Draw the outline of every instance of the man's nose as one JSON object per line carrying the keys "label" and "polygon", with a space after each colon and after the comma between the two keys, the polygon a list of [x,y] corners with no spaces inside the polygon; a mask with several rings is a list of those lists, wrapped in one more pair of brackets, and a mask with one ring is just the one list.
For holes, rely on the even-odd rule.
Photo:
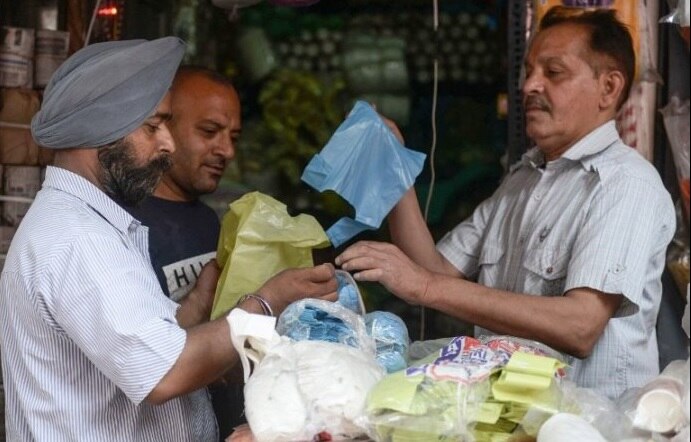
{"label": "man's nose", "polygon": [[233,138],[229,135],[227,136],[222,136],[217,146],[216,150],[217,154],[221,156],[225,159],[228,160],[232,159],[235,155],[235,144]]}
{"label": "man's nose", "polygon": [[531,94],[542,93],[544,90],[544,86],[542,77],[537,70],[536,70],[528,74],[527,74],[523,84],[522,90],[524,97]]}
{"label": "man's nose", "polygon": [[175,144],[171,133],[167,125],[168,124],[161,124],[158,132],[159,150],[166,153],[171,154],[175,151]]}

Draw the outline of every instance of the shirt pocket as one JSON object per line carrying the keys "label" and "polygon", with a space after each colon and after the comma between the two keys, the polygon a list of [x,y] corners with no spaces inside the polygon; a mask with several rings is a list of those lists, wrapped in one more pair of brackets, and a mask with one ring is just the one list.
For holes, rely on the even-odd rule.
{"label": "shirt pocket", "polygon": [[524,291],[529,294],[541,295],[558,296],[562,295],[564,289],[569,260],[568,250],[564,248],[538,248],[527,251],[523,266],[527,270],[524,287]]}
{"label": "shirt pocket", "polygon": [[500,274],[500,264],[505,253],[504,249],[494,244],[485,244],[481,251],[478,261],[479,270],[478,283],[490,287],[500,288],[498,285]]}

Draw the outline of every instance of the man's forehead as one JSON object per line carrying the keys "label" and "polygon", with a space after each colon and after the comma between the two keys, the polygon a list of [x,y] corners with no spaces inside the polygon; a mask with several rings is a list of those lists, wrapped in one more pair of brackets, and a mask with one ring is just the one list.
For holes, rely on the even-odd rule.
{"label": "man's forehead", "polygon": [[555,26],[539,32],[535,37],[531,43],[526,58],[526,62],[530,61],[544,63],[552,61],[562,61],[571,57],[577,57],[582,58],[588,48],[587,44],[588,32],[584,27],[576,25],[569,25],[565,24]]}
{"label": "man's forehead", "polygon": [[169,119],[172,112],[171,105],[171,97],[170,93],[167,93],[154,112],[149,118],[160,118]]}

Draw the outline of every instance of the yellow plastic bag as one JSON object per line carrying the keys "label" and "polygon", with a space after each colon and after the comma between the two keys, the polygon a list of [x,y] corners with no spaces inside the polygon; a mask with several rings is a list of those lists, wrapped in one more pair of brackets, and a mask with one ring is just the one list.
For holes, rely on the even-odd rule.
{"label": "yellow plastic bag", "polygon": [[325,247],[330,244],[324,230],[314,217],[303,214],[292,218],[288,213],[285,205],[269,196],[258,192],[251,192],[229,205],[229,210],[223,218],[217,253],[217,260],[222,272],[217,286],[211,319],[216,319],[224,314],[235,305],[241,296],[255,291],[274,275],[287,268],[301,268],[313,266],[312,249]]}

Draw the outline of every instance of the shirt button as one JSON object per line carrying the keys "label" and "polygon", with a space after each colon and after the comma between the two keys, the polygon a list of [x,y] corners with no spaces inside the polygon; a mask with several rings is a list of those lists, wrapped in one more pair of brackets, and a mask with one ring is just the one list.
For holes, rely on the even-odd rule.
{"label": "shirt button", "polygon": [[535,200],[541,200],[542,196],[542,195],[538,193],[539,194],[535,194],[534,197]]}
{"label": "shirt button", "polygon": [[552,274],[554,270],[552,266],[551,266],[547,268],[546,271],[548,274]]}

